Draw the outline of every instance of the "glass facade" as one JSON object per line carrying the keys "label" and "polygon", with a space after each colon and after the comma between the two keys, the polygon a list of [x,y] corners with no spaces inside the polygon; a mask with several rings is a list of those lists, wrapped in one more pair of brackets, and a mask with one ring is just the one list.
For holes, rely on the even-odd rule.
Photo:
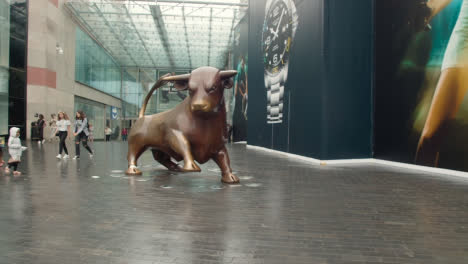
{"label": "glass facade", "polygon": [[14,126],[20,128],[21,132],[21,137],[25,138],[26,130],[25,132],[26,108],[25,100],[26,94],[26,73],[27,35],[28,13],[28,0],[22,0],[10,1],[8,0],[0,0],[0,135],[7,135],[10,127]]}
{"label": "glass facade", "polygon": [[[156,99],[157,97],[157,108],[158,112],[161,112],[169,110],[173,108],[178,104],[184,100],[188,95],[188,91],[177,91],[174,87],[174,83],[168,83],[158,89]],[[160,71],[160,77],[170,72],[164,71]],[[185,74],[188,72],[175,72],[176,75]]]}
{"label": "glass facade", "polygon": [[[140,104],[142,104],[144,99],[149,91],[155,83],[157,79],[158,73],[159,72],[155,69],[150,69],[140,68],[140,80],[142,95]],[[150,99],[147,105],[146,112],[146,114],[154,114],[158,112],[157,105],[157,96],[158,90],[157,90]]]}
{"label": "glass facade", "polygon": [[[167,73],[168,71],[160,70],[153,68],[125,67],[120,67],[105,50],[83,31],[77,27],[76,32],[75,77],[76,81],[118,98],[122,99],[122,109],[118,109],[120,120],[133,120],[138,118],[138,114],[145,97],[160,75]],[[187,96],[187,92],[176,92],[169,84],[155,91],[149,102],[146,110],[146,114],[153,114],[165,111],[172,108]],[[116,122],[110,119],[110,105],[106,110],[106,123],[112,126],[113,129],[117,127]],[[186,73],[189,71],[176,71],[176,75]],[[125,123],[125,126],[130,126],[130,123]]]}
{"label": "glass facade", "polygon": [[0,135],[8,134],[8,109],[9,75],[10,36],[10,9],[8,0],[0,0],[0,21],[3,21],[0,24]]}
{"label": "glass facade", "polygon": [[124,117],[134,117],[138,116],[138,112],[142,103],[143,97],[143,93],[141,85],[138,81],[139,77],[139,68],[124,68],[122,71],[122,95],[124,110]]}
{"label": "glass facade", "polygon": [[77,26],[76,32],[75,77],[76,81],[94,88],[118,98],[121,98],[121,74],[119,65],[115,63],[111,56],[91,38]]}
{"label": "glass facade", "polygon": [[[124,68],[123,71],[122,94],[124,109],[124,117],[127,119],[132,119],[137,118],[144,99],[149,91],[157,80],[158,70],[149,68]],[[146,111],[146,114],[153,114],[161,111],[158,109],[157,100],[157,95],[158,91],[156,91],[148,103]]]}

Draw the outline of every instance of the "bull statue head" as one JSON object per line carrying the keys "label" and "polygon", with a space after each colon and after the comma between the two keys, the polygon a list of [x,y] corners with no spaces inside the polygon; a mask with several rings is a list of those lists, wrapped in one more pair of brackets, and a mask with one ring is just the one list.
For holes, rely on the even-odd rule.
{"label": "bull statue head", "polygon": [[189,90],[190,110],[195,113],[203,113],[216,112],[223,98],[224,89],[232,88],[233,82],[231,78],[237,74],[237,71],[233,70],[221,71],[218,69],[211,67],[201,67],[194,70],[189,74],[163,77],[161,81],[173,82],[176,89],[180,91]]}

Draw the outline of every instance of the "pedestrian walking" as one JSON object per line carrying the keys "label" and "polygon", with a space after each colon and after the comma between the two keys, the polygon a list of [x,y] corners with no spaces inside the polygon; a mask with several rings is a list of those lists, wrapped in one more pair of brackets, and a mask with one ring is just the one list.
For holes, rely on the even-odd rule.
{"label": "pedestrian walking", "polygon": [[52,115],[51,113],[51,118],[49,122],[49,130],[48,141],[52,142],[57,135],[57,126],[56,122],[57,122],[56,114],[54,112]]}
{"label": "pedestrian walking", "polygon": [[75,157],[72,159],[79,159],[80,157],[80,140],[85,149],[89,152],[90,158],[94,157],[93,156],[93,152],[87,143],[89,132],[88,121],[84,112],[80,110],[76,112],[75,119],[74,129],[75,143]]}
{"label": "pedestrian walking", "polygon": [[0,167],[3,167],[4,163],[3,156],[3,150],[5,142],[3,137],[0,137]]}
{"label": "pedestrian walking", "polygon": [[123,128],[122,131],[122,139],[123,141],[127,141],[127,138],[128,132],[127,128]]}
{"label": "pedestrian walking", "polygon": [[38,144],[42,144],[45,143],[44,134],[44,128],[46,125],[46,121],[45,123],[44,116],[41,114],[39,114],[39,118],[36,123],[37,128],[38,132],[38,137],[39,139]]}
{"label": "pedestrian walking", "polygon": [[10,157],[8,161],[8,165],[5,169],[5,174],[9,174],[12,168],[14,176],[22,175],[20,174],[22,173],[17,170],[18,166],[21,161],[21,156],[23,151],[27,149],[27,148],[21,145],[21,141],[19,137],[20,135],[20,129],[16,127],[12,127],[10,130],[10,136],[8,142],[8,146]]}
{"label": "pedestrian walking", "polygon": [[[59,142],[59,153],[56,157],[59,159],[65,159],[69,158],[67,146],[66,148],[66,140],[71,133],[70,126],[71,128],[71,123],[67,114],[63,112],[59,112],[58,115],[58,120],[56,123],[56,127],[55,134],[53,135],[58,135],[60,141]],[[62,153],[64,150],[65,154],[62,158]]]}
{"label": "pedestrian walking", "polygon": [[106,142],[110,141],[110,137],[112,133],[112,129],[108,126],[106,126],[105,131]]}
{"label": "pedestrian walking", "polygon": [[92,124],[88,123],[89,125],[89,133],[88,140],[89,142],[93,142],[94,140],[94,126]]}

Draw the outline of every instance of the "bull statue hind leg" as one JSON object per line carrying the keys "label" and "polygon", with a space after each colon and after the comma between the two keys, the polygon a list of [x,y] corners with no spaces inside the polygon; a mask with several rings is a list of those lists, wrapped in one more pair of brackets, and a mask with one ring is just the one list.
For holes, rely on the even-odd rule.
{"label": "bull statue hind leg", "polygon": [[169,155],[159,150],[155,149],[152,150],[152,151],[154,159],[171,171],[179,172],[182,171],[182,167],[181,169],[178,164],[174,163]]}

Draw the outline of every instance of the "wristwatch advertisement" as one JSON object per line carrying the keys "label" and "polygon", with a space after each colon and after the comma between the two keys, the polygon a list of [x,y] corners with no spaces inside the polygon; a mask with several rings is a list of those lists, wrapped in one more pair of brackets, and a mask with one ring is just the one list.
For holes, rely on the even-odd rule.
{"label": "wristwatch advertisement", "polygon": [[283,117],[283,107],[284,87],[287,79],[288,71],[290,49],[295,35],[298,24],[298,17],[295,5],[292,0],[267,0],[265,10],[265,16],[262,35],[262,47],[264,67],[264,81],[267,92],[267,123],[282,123]]}

